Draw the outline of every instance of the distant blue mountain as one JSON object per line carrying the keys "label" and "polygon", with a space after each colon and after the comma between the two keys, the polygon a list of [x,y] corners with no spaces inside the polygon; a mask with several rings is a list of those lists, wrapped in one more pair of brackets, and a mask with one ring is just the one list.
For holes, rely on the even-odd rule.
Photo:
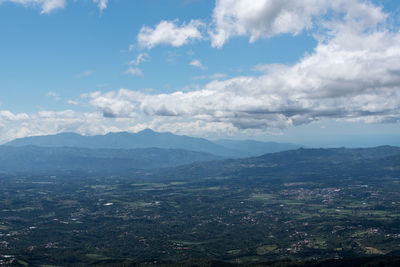
{"label": "distant blue mountain", "polygon": [[253,140],[219,140],[214,142],[219,145],[233,150],[240,151],[244,157],[248,157],[257,156],[269,153],[273,153],[297,149],[301,147],[300,145],[288,143],[266,142],[255,141]]}
{"label": "distant blue mountain", "polygon": [[69,147],[49,147],[27,146],[16,147],[6,146],[0,146],[0,172],[27,172],[31,173],[40,172],[49,172],[78,171],[99,173],[112,173],[117,174],[137,170],[174,167],[180,165],[196,162],[208,161],[221,159],[221,157],[206,153],[175,149],[146,148],[128,149],[96,149]]}
{"label": "distant blue mountain", "polygon": [[222,140],[216,142],[212,142],[206,139],[173,134],[169,132],[156,132],[150,129],[146,129],[137,133],[120,132],[116,133],[109,133],[105,135],[88,136],[84,136],[74,133],[62,133],[54,135],[38,136],[29,137],[16,139],[6,144],[8,146],[18,146],[63,147],[75,147],[97,149],[101,148],[112,149],[158,148],[171,149],[179,149],[202,152],[208,153],[225,157],[236,158],[243,157],[258,156],[263,154],[283,151],[285,150],[296,149],[301,146],[290,144],[284,144],[269,142],[261,142],[248,140],[244,141]]}
{"label": "distant blue mountain", "polygon": [[228,157],[234,156],[235,157],[240,156],[239,152],[220,146],[202,138],[197,138],[177,135],[167,132],[162,133],[153,131],[150,128],[136,133],[121,132],[115,133],[109,133],[105,135],[88,136],[84,136],[74,133],[62,133],[54,135],[40,136],[36,136],[17,139],[5,144],[8,146],[25,146],[29,145],[47,147],[76,147],[97,149],[101,148],[116,149],[152,148],[180,149],[210,153],[213,154]]}
{"label": "distant blue mountain", "polygon": [[224,177],[246,179],[252,177],[275,179],[287,181],[311,177],[314,181],[320,179],[329,179],[333,177],[345,177],[350,178],[355,177],[366,179],[372,175],[384,178],[388,173],[393,177],[399,177],[400,173],[400,147],[386,146],[381,146],[370,148],[351,148],[307,149],[301,148],[294,150],[267,154],[257,157],[238,159],[229,159],[216,161],[202,162],[177,167],[167,171],[160,172],[159,178],[173,178],[196,179],[218,177]]}

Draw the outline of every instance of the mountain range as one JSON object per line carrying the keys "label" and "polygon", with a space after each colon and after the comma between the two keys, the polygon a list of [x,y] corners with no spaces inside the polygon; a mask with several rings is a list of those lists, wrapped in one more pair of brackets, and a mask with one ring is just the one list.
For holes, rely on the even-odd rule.
{"label": "mountain range", "polygon": [[169,132],[156,132],[150,129],[146,129],[137,133],[120,132],[116,133],[109,133],[105,135],[85,136],[74,133],[62,133],[54,135],[39,136],[35,136],[16,139],[4,145],[17,147],[26,146],[55,147],[73,147],[97,149],[125,149],[148,148],[179,149],[202,152],[208,153],[224,157],[231,158],[258,156],[263,154],[277,152],[299,148],[300,145],[270,142],[263,142],[248,140],[243,141],[227,140],[222,140],[213,142],[203,138],[199,138],[181,135],[176,135]]}
{"label": "mountain range", "polygon": [[312,180],[327,179],[331,177],[350,177],[354,178],[359,177],[364,178],[374,175],[385,177],[385,175],[400,175],[400,147],[386,146],[369,148],[358,148],[300,149],[267,154],[261,156],[241,159],[231,159],[207,162],[199,162],[181,166],[160,173],[155,172],[155,176],[161,179],[175,179],[181,177],[188,179],[213,178],[235,178],[239,179],[258,178],[263,178],[284,180],[288,181],[307,178]]}
{"label": "mountain range", "polygon": [[5,172],[27,172],[31,173],[40,172],[50,172],[77,171],[99,173],[103,174],[118,173],[125,173],[131,171],[149,169],[174,167],[195,162],[208,161],[221,159],[221,157],[202,152],[173,149],[147,148],[129,149],[94,149],[70,147],[49,147],[27,146],[18,147],[6,146],[0,146],[0,171]]}
{"label": "mountain range", "polygon": [[248,140],[243,141],[223,140],[212,142],[206,139],[175,135],[171,133],[160,133],[147,129],[137,133],[130,133],[124,132],[93,136],[84,136],[73,133],[63,133],[55,135],[29,137],[14,140],[0,147],[0,171],[7,172],[49,172],[76,171],[106,174],[122,174],[138,172],[145,170],[156,178],[173,178],[180,177],[184,179],[195,178],[220,177],[279,177],[287,179],[301,176],[310,176],[329,177],[334,174],[365,176],[375,173],[400,172],[400,147],[384,146],[369,148],[353,148],[305,149],[293,144],[271,143]]}

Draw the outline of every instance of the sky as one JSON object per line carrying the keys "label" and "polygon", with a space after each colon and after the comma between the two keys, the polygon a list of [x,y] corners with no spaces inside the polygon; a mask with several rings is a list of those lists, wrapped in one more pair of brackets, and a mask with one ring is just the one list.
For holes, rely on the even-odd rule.
{"label": "sky", "polygon": [[69,132],[91,135],[122,131],[137,132],[146,128],[212,139],[250,139],[296,143],[311,146],[351,146],[400,145],[400,2],[396,0],[215,0],[0,0],[0,144],[21,137]]}

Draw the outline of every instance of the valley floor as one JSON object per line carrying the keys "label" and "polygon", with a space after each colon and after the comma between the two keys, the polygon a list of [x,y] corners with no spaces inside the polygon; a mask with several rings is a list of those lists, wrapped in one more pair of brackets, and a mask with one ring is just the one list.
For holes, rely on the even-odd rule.
{"label": "valley floor", "polygon": [[0,264],[46,266],[80,265],[142,262],[164,264],[194,260],[213,259],[233,264],[249,264],[276,261],[296,260],[316,262],[331,259],[337,260],[373,256],[395,255],[400,249],[400,179],[395,177],[355,179],[351,178],[331,179],[302,179],[242,178],[222,177],[196,180],[192,179],[152,180],[139,177],[118,176],[110,177],[93,177],[76,175],[52,176],[11,176],[3,175],[0,179]]}

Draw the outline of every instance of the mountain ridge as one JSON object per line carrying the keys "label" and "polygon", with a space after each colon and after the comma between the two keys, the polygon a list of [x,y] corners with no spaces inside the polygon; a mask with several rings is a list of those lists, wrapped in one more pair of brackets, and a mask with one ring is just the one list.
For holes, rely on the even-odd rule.
{"label": "mountain ridge", "polygon": [[236,149],[241,151],[245,155],[249,157],[266,154],[265,151],[268,151],[268,153],[274,153],[288,150],[292,150],[300,148],[302,146],[295,144],[289,143],[271,142],[273,141],[264,142],[253,140],[237,140],[221,139],[214,142],[215,143],[230,149]]}
{"label": "mountain ridge", "polygon": [[319,174],[322,178],[329,177],[332,172],[342,173],[344,175],[367,176],[378,171],[400,171],[400,147],[390,146],[381,146],[369,148],[324,148],[312,149],[298,148],[300,149],[267,154],[261,156],[238,159],[229,159],[178,166],[161,175],[168,178],[177,177],[197,178],[230,177],[244,178],[253,177],[297,177],[299,173],[308,173],[310,176]]}
{"label": "mountain ridge", "polygon": [[169,149],[180,149],[203,152],[225,157],[237,158],[255,156],[282,151],[299,147],[298,145],[286,144],[282,144],[274,142],[265,142],[245,140],[246,141],[237,141],[231,140],[223,145],[224,141],[219,141],[213,142],[204,138],[192,137],[184,135],[178,135],[168,132],[156,132],[150,129],[146,129],[136,133],[124,132],[111,132],[104,135],[85,136],[75,133],[66,132],[53,135],[34,136],[16,139],[4,144],[7,146],[17,146],[17,147],[30,145],[46,147],[77,147],[97,149],[103,148],[112,149],[125,149],[148,148],[155,147]]}
{"label": "mountain ridge", "polygon": [[206,161],[222,159],[218,156],[202,152],[174,149],[148,148],[126,149],[98,149],[67,147],[49,147],[27,146],[15,147],[2,145],[0,148],[0,171],[7,172],[33,172],[42,171],[46,172],[57,171],[77,171],[103,173],[121,173],[138,169],[152,169],[173,167],[198,161]]}

